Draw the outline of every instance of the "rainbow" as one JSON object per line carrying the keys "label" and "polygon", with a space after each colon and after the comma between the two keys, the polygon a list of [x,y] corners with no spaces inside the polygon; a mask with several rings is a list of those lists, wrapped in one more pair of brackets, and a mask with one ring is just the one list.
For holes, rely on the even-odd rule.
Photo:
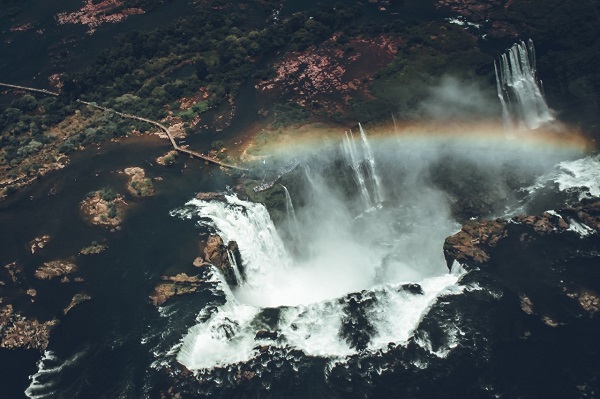
{"label": "rainbow", "polygon": [[[510,137],[505,132],[502,124],[497,122],[453,123],[433,122],[405,122],[407,123],[378,125],[365,128],[372,145],[378,149],[385,148],[404,149],[408,151],[448,149],[459,151],[483,151],[495,153],[511,153],[516,156],[521,153],[531,156],[540,156],[549,155],[568,158],[589,153],[595,149],[592,142],[576,129],[557,123],[534,130],[516,132]],[[259,159],[272,156],[281,157],[314,153],[315,151],[339,144],[345,131],[351,129],[340,125],[311,124],[277,131],[264,131],[257,136],[249,149]]]}

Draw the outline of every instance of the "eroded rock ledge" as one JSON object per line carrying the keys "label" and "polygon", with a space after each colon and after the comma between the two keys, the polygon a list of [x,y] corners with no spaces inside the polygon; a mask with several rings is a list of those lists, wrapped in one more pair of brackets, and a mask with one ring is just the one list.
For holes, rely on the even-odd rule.
{"label": "eroded rock ledge", "polygon": [[465,224],[460,232],[446,239],[444,246],[444,253],[449,268],[456,261],[472,272],[465,279],[476,281],[478,285],[489,284],[512,298],[525,314],[536,319],[547,327],[554,328],[571,325],[582,320],[593,320],[600,311],[600,268],[598,264],[597,255],[600,250],[600,199],[590,199],[571,207],[545,212],[537,216],[517,216],[507,220],[472,222]]}
{"label": "eroded rock ledge", "polygon": [[162,305],[168,300],[173,297],[187,294],[197,292],[201,286],[205,281],[197,276],[189,276],[185,273],[181,273],[174,276],[162,276],[161,279],[164,280],[155,287],[153,292],[149,297],[152,303],[156,306]]}
{"label": "eroded rock ledge", "polygon": [[511,237],[516,237],[524,246],[540,237],[568,233],[577,239],[599,234],[600,228],[600,199],[585,201],[576,206],[553,211],[547,211],[538,216],[517,216],[507,220],[498,219],[493,221],[469,222],[464,225],[459,233],[447,238],[444,245],[444,254],[449,268],[455,260],[469,268],[476,267],[486,263],[490,260],[490,253],[501,241]]}
{"label": "eroded rock ledge", "polygon": [[211,264],[220,270],[228,285],[233,286],[243,283],[236,278],[236,266],[242,279],[244,274],[241,257],[237,242],[229,241],[226,246],[219,235],[210,235],[206,243],[201,243],[201,251],[204,256],[195,260],[194,265],[200,267]]}

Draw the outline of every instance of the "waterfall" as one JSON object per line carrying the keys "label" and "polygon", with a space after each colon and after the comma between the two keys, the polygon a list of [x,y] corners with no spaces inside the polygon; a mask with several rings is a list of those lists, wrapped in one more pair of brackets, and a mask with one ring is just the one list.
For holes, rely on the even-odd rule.
{"label": "waterfall", "polygon": [[231,250],[227,249],[227,251],[228,259],[233,270],[235,275],[237,284],[241,285],[244,281],[240,272],[238,264],[235,256]]}
{"label": "waterfall", "polygon": [[290,228],[290,232],[296,242],[299,239],[300,233],[298,222],[292,200],[288,190],[284,185],[281,185],[285,192],[286,208],[287,216],[288,220],[288,224]]}
{"label": "waterfall", "polygon": [[343,144],[344,152],[349,163],[353,170],[355,180],[358,186],[366,210],[382,202],[384,198],[380,177],[377,172],[376,163],[369,143],[365,131],[359,123],[360,138],[361,142],[360,150],[351,130],[348,134],[346,130]]}
{"label": "waterfall", "polygon": [[314,193],[315,190],[316,192],[316,186],[313,178],[311,174],[310,167],[307,165],[304,166],[305,174],[306,178]]}
{"label": "waterfall", "polygon": [[505,130],[511,132],[521,127],[529,129],[535,129],[550,121],[554,120],[552,113],[545,100],[541,87],[541,82],[537,79],[535,50],[533,42],[530,38],[527,43],[523,41],[515,44],[503,54],[494,64],[497,84],[497,91],[502,107]]}
{"label": "waterfall", "polygon": [[363,173],[361,169],[361,162],[357,158],[357,150],[353,135],[350,130],[350,135],[346,130],[344,141],[344,146],[346,157],[349,161],[354,173],[354,177],[359,188],[360,194],[365,207],[367,209],[371,207],[371,202],[367,187],[366,188],[365,178]]}
{"label": "waterfall", "polygon": [[367,168],[374,187],[373,193],[374,201],[377,204],[381,203],[384,199],[380,179],[377,173],[375,160],[372,154],[371,148],[369,143],[365,132],[360,123],[359,122],[359,127],[361,139],[365,157],[367,161]]}

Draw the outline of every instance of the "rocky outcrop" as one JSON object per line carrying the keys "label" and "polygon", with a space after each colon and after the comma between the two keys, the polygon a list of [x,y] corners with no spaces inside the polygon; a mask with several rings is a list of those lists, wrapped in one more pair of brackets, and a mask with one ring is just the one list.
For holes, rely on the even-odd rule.
{"label": "rocky outcrop", "polygon": [[597,266],[597,254],[600,249],[600,199],[586,200],[575,206],[545,212],[537,216],[517,216],[505,221],[499,220],[467,223],[460,232],[446,239],[444,253],[449,268],[455,260],[477,275],[479,280],[489,280],[501,285],[502,289],[513,294],[523,313],[535,318],[548,327],[555,328],[568,325],[578,318],[593,318],[600,310],[600,270]]}
{"label": "rocky outcrop", "polygon": [[123,220],[124,215],[127,204],[121,195],[115,193],[109,189],[104,189],[89,193],[86,199],[80,203],[80,208],[83,214],[88,221],[93,224],[118,229]]}
{"label": "rocky outcrop", "polygon": [[224,194],[215,192],[200,192],[202,193],[197,193],[196,198],[200,200],[209,201],[214,200],[222,201],[226,200]]}
{"label": "rocky outcrop", "polygon": [[43,249],[50,239],[50,235],[43,235],[33,239],[29,244],[32,255],[33,254],[39,249]]}
{"label": "rocky outcrop", "polygon": [[178,154],[179,153],[175,150],[171,150],[162,156],[158,157],[156,161],[159,165],[166,166],[170,166],[174,164]]}
{"label": "rocky outcrop", "polygon": [[98,254],[106,250],[107,246],[108,245],[101,244],[96,242],[92,242],[89,246],[82,248],[79,253],[81,255],[89,255]]}
{"label": "rocky outcrop", "polygon": [[153,293],[149,297],[152,303],[156,306],[162,305],[168,300],[173,297],[187,294],[197,292],[205,280],[201,279],[197,276],[189,276],[183,272],[174,276],[164,276],[160,278],[164,281],[155,286]]}
{"label": "rocky outcrop", "polygon": [[145,172],[143,168],[137,167],[124,168],[124,173],[129,176],[129,181],[127,187],[128,191],[133,195],[142,197],[151,196],[154,194],[154,188],[151,179],[145,177]]}
{"label": "rocky outcrop", "polygon": [[243,276],[243,271],[241,257],[237,243],[231,240],[226,246],[219,235],[210,235],[207,241],[201,244],[201,250],[203,256],[200,262],[196,261],[195,265],[203,266],[207,264],[211,264],[219,269],[228,285],[233,286],[237,285],[241,283],[236,276],[236,272],[233,267],[237,267],[241,276]]}
{"label": "rocky outcrop", "polygon": [[471,265],[475,265],[487,262],[490,258],[488,253],[488,249],[495,246],[500,238],[505,234],[506,221],[498,220],[493,221],[473,222],[466,223],[458,233],[446,239],[444,245],[444,253],[449,269],[454,261],[465,264]]}
{"label": "rocky outcrop", "polygon": [[11,262],[11,263],[4,266],[7,271],[13,284],[18,285],[23,283],[23,269],[21,265],[19,263],[15,262]]}
{"label": "rocky outcrop", "polygon": [[52,261],[46,262],[36,270],[34,275],[37,279],[44,280],[48,280],[59,277],[63,277],[63,279],[67,276],[77,271],[77,265],[69,260],[56,260]]}
{"label": "rocky outcrop", "polygon": [[76,306],[84,302],[93,299],[87,294],[83,293],[79,293],[74,295],[71,301],[67,307],[62,311],[65,315]]}
{"label": "rocky outcrop", "polygon": [[0,348],[13,349],[19,348],[43,350],[47,347],[51,329],[58,324],[58,320],[53,320],[42,322],[32,318],[28,318],[14,311],[13,306],[9,304],[0,309]]}
{"label": "rocky outcrop", "polygon": [[455,260],[469,267],[477,267],[490,261],[490,255],[493,249],[504,239],[516,237],[524,245],[545,236],[562,234],[567,232],[574,236],[584,237],[592,235],[597,235],[600,230],[600,200],[587,200],[576,206],[555,211],[547,211],[538,216],[517,216],[507,220],[484,221],[480,222],[470,221],[463,226],[460,232],[446,239],[444,246],[444,253],[449,268]]}

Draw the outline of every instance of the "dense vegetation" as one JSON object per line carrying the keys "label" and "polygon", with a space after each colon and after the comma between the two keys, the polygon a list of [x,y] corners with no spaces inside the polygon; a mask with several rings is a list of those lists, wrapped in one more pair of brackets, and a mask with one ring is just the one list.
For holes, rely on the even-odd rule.
{"label": "dense vegetation", "polygon": [[[365,2],[328,2],[310,10],[280,17],[281,1],[259,0],[237,3],[220,0],[206,0],[198,4],[196,13],[176,21],[169,27],[128,34],[120,37],[85,69],[62,77],[63,87],[59,98],[26,95],[15,99],[0,112],[0,168],[6,177],[35,174],[41,163],[53,162],[59,153],[68,153],[80,147],[125,135],[135,129],[143,131],[150,126],[74,105],[73,100],[79,98],[130,113],[159,120],[170,114],[186,122],[222,104],[233,102],[246,82],[266,80],[274,75],[273,62],[288,51],[303,51],[314,45],[321,45],[335,34],[337,38],[336,45],[348,52],[354,51],[347,43],[355,37],[373,37],[383,34],[402,39],[395,60],[376,75],[370,87],[371,97],[353,98],[348,104],[348,112],[357,120],[365,122],[388,118],[392,112],[399,116],[408,116],[427,93],[427,87],[444,73],[493,80],[492,60],[507,44],[498,40],[495,48],[486,43],[486,55],[481,49],[481,40],[461,27],[440,22],[430,23],[404,21],[401,17],[378,20],[364,12]],[[535,7],[536,2],[514,2],[508,9],[498,9],[494,17],[513,24],[535,39],[538,49],[540,72],[545,81],[550,99],[566,99],[575,116],[584,113],[596,120],[599,107],[600,75],[597,69],[600,51],[600,18],[597,5],[589,1],[582,2],[551,0],[542,7]],[[291,102],[274,103],[271,114],[273,127],[282,127],[301,122],[315,115],[343,122],[348,115],[341,113],[327,114],[317,108],[303,107]],[[125,0],[123,7],[140,6],[150,9],[170,0]],[[6,6],[5,17],[18,12],[23,0],[0,0]],[[181,106],[181,98],[193,98],[189,107]]]}

